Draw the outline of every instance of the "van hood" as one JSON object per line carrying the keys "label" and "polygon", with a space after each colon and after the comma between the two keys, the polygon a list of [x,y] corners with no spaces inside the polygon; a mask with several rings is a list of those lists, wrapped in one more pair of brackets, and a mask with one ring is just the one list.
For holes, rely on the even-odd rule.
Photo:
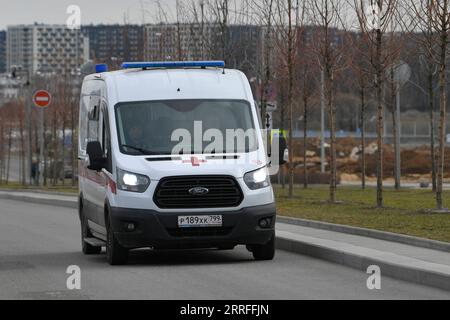
{"label": "van hood", "polygon": [[157,181],[165,177],[172,176],[195,175],[229,175],[239,179],[246,173],[257,169],[263,167],[267,164],[267,157],[262,153],[255,151],[250,153],[230,154],[202,154],[184,155],[162,156],[139,156],[121,155],[117,162],[117,166],[123,170],[146,175],[152,180]]}

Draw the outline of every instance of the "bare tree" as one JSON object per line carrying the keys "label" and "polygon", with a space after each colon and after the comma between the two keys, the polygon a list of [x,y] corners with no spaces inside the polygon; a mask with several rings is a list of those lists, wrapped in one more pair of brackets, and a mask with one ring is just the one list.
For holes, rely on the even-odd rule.
{"label": "bare tree", "polygon": [[370,73],[369,68],[369,61],[360,55],[360,52],[368,52],[367,40],[361,38],[366,36],[363,34],[359,34],[354,36],[352,48],[353,48],[351,54],[353,63],[351,64],[353,73],[356,73],[355,80],[356,81],[359,93],[360,103],[359,124],[361,145],[360,150],[360,160],[361,182],[361,188],[364,190],[366,186],[366,138],[365,134],[366,128],[366,113],[370,84],[369,77]]}
{"label": "bare tree", "polygon": [[11,158],[12,149],[13,143],[13,128],[17,126],[17,118],[16,114],[19,106],[18,102],[9,101],[0,108],[1,125],[2,143],[2,175],[1,179],[5,184],[9,184],[9,177]]}
{"label": "bare tree", "polygon": [[269,87],[271,83],[272,75],[271,64],[272,66],[272,59],[273,41],[272,37],[274,6],[274,0],[253,0],[252,5],[254,9],[259,17],[260,23],[265,30],[263,30],[263,56],[261,72],[262,83],[260,95],[261,115],[262,119],[265,118],[269,92]]}
{"label": "bare tree", "polygon": [[304,36],[307,33],[303,30],[300,34],[301,47],[303,48],[302,52],[298,56],[298,67],[296,71],[297,74],[301,92],[301,100],[303,108],[302,110],[303,134],[303,186],[305,190],[308,186],[308,165],[307,161],[308,141],[308,122],[310,113],[311,99],[314,92],[314,88],[316,87],[316,82],[314,78],[314,74],[317,73],[317,63],[315,63],[315,57],[311,49],[311,45]]}
{"label": "bare tree", "polygon": [[[335,86],[336,74],[346,66],[344,55],[345,46],[343,42],[345,38],[344,31],[346,26],[342,19],[342,13],[344,9],[344,1],[312,0],[310,6],[312,21],[319,29],[317,40],[313,47],[317,55],[320,67],[324,74],[325,99],[327,108],[330,134],[330,172],[329,195],[329,202],[336,203],[337,170],[336,159],[336,135],[335,114],[336,110],[335,99]],[[336,42],[336,38],[341,39]]]}
{"label": "bare tree", "polygon": [[21,178],[21,182],[24,186],[26,183],[26,161],[25,163],[26,156],[25,135],[25,101],[20,101],[18,107],[19,105],[19,111],[17,115],[18,119],[19,126],[20,142],[20,156],[21,160],[20,165]]}
{"label": "bare tree", "polygon": [[[409,3],[414,13],[417,23],[415,24],[422,33],[421,44],[424,53],[428,83],[428,96],[429,102],[431,131],[430,142],[432,162],[432,168],[434,165],[434,157],[436,157],[437,168],[436,169],[436,206],[438,210],[443,210],[442,192],[444,169],[445,135],[446,131],[446,104],[447,66],[450,25],[450,0],[410,0]],[[439,141],[437,154],[434,154],[434,105],[433,72],[434,64],[436,65],[439,71],[439,98],[440,102],[439,123]]]}
{"label": "bare tree", "polygon": [[231,2],[228,0],[212,0],[209,4],[211,13],[219,27],[220,32],[219,33],[219,38],[220,46],[219,50],[221,59],[225,61],[229,59],[228,55],[229,45],[229,28],[230,10],[229,6]]}
{"label": "bare tree", "polygon": [[374,84],[377,109],[377,188],[376,202],[378,208],[383,207],[383,131],[384,127],[383,123],[384,111],[383,90],[386,80],[386,72],[390,59],[389,52],[386,48],[386,36],[391,26],[391,22],[397,9],[397,0],[354,0],[354,9],[358,18],[358,22],[361,32],[365,35],[364,39],[368,42],[369,54],[367,58],[371,66],[371,73],[375,78]]}
{"label": "bare tree", "polygon": [[388,55],[390,60],[388,73],[390,96],[390,103],[387,104],[390,108],[392,123],[392,139],[393,141],[395,158],[394,171],[395,189],[399,191],[401,182],[401,162],[400,164],[401,146],[400,140],[401,134],[401,127],[396,124],[400,124],[399,114],[397,115],[397,103],[398,103],[397,98],[400,92],[402,84],[399,74],[402,62],[399,59],[399,53],[405,49],[403,45],[405,39],[403,32],[397,31],[401,26],[403,17],[400,11],[398,11],[391,20],[390,32],[387,44]]}
{"label": "bare tree", "polygon": [[5,157],[4,148],[4,130],[5,126],[4,121],[5,123],[4,114],[0,108],[0,183],[0,185],[3,181],[4,171],[4,161]]}
{"label": "bare tree", "polygon": [[[299,26],[304,22],[299,20],[299,7],[294,8],[294,0],[289,0],[285,1],[281,0],[277,0],[275,11],[278,50],[280,54],[283,66],[287,76],[287,103],[286,103],[288,110],[288,139],[289,159],[288,163],[289,177],[289,198],[293,197],[294,177],[294,164],[293,157],[294,153],[293,134],[294,94],[295,69],[298,46],[297,38]],[[284,113],[284,109],[281,109],[282,113]]]}

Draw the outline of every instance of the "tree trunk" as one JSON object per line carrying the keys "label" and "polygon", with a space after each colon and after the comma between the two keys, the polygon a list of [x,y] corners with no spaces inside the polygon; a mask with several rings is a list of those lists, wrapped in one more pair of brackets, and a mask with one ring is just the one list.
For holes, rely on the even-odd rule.
{"label": "tree trunk", "polygon": [[20,119],[19,120],[20,141],[21,149],[20,156],[21,154],[21,181],[22,185],[26,185],[26,163],[25,159],[26,155],[25,146],[25,142],[24,129],[23,118],[21,114],[19,114]]}
{"label": "tree trunk", "polygon": [[23,105],[19,104],[19,114],[18,112],[19,120],[19,125],[20,145],[20,173],[21,181],[22,185],[25,185],[25,171],[26,173],[25,164],[25,159],[26,155],[25,150],[25,141],[23,117],[22,106]]}
{"label": "tree trunk", "polygon": [[58,176],[58,166],[57,162],[59,157],[58,156],[58,146],[57,125],[57,109],[55,105],[54,108],[53,120],[52,124],[53,138],[54,140],[52,146],[53,146],[53,150],[52,175],[52,184],[53,186],[57,184]]}
{"label": "tree trunk", "polygon": [[[308,178],[307,157],[307,125],[308,105],[308,96],[307,98],[305,91],[304,93],[304,100],[303,98],[304,103],[303,122],[304,137],[303,138],[303,163],[304,165],[303,170],[304,168],[303,177],[303,183],[304,189],[308,189]],[[305,87],[304,90],[306,90]]]}
{"label": "tree trunk", "polygon": [[[63,111],[61,115],[62,117],[62,141],[61,145],[62,151],[62,173],[61,171],[62,184],[64,187],[65,183],[65,161],[66,157],[65,142],[66,135],[65,134],[66,126],[65,115]],[[64,106],[66,105],[65,103]]]}
{"label": "tree trunk", "polygon": [[[281,96],[280,113],[280,134],[284,134],[285,124],[285,101],[284,92]],[[285,189],[285,179],[286,165],[282,165],[280,169],[281,181],[282,189]],[[289,150],[289,154],[291,151],[292,150]]]}
{"label": "tree trunk", "polygon": [[361,187],[364,191],[365,188],[366,182],[366,168],[365,147],[365,87],[363,86],[362,85],[360,95],[361,93],[361,105],[360,120],[361,142]]}
{"label": "tree trunk", "polygon": [[[445,17],[442,17],[442,30],[440,38],[441,39],[440,44],[441,48],[440,61],[439,84],[440,100],[440,110],[439,133],[439,140],[438,163],[437,177],[436,200],[436,206],[438,210],[443,209],[442,194],[443,185],[444,163],[445,141],[445,135],[446,127],[445,129],[446,113],[446,73],[447,43],[448,39],[447,28],[447,10],[445,10]],[[445,8],[447,5],[447,1],[445,0]]]}
{"label": "tree trunk", "polygon": [[74,117],[74,103],[72,99],[71,98],[70,107],[70,111],[71,109],[70,115],[71,141],[71,158],[72,176],[71,181],[73,187],[75,184],[75,164],[77,160],[75,159],[76,155],[75,151],[77,146],[76,147],[75,138],[75,124]]}
{"label": "tree trunk", "polygon": [[382,40],[382,31],[379,29],[377,29],[376,42],[376,63],[375,61],[376,69],[376,86],[377,108],[377,175],[377,192],[376,199],[377,207],[379,208],[383,207],[383,140],[383,109],[382,86],[383,82],[382,77],[382,71],[383,71],[381,58]]}
{"label": "tree trunk", "polygon": [[435,144],[435,124],[434,97],[433,78],[433,74],[429,69],[428,80],[428,89],[429,93],[428,97],[429,101],[428,100],[430,115],[430,152],[431,168],[432,184],[432,188],[433,192],[436,192],[436,167]]}
{"label": "tree trunk", "polygon": [[[395,157],[396,157],[398,151],[400,147],[397,142],[397,135],[400,134],[397,130],[397,121],[398,121],[396,113],[396,101],[397,91],[399,88],[394,81],[394,70],[392,66],[390,71],[391,81],[391,105],[392,129],[392,136],[394,148],[394,153]],[[400,190],[400,183],[398,171],[400,171],[400,168],[397,162],[396,158],[395,158],[394,163],[394,170],[395,190]]]}
{"label": "tree trunk", "polygon": [[293,60],[293,55],[294,35],[292,29],[292,19],[291,15],[292,5],[291,0],[287,1],[289,6],[288,11],[289,18],[288,21],[288,55],[287,59],[288,63],[288,98],[289,118],[288,116],[289,124],[288,122],[289,130],[288,146],[289,152],[289,198],[293,197],[294,174],[293,151],[293,79],[294,75]]}
{"label": "tree trunk", "polygon": [[330,66],[326,66],[326,89],[328,112],[329,117],[330,139],[330,191],[329,189],[330,197],[330,202],[335,203],[336,201],[336,187],[337,183],[336,174],[337,169],[336,166],[336,147],[335,124],[335,115],[333,93],[334,76]]}
{"label": "tree trunk", "polygon": [[11,156],[12,138],[12,128],[10,123],[8,134],[8,151],[6,169],[6,183],[7,185],[9,181],[10,163]]}
{"label": "tree trunk", "polygon": [[2,119],[3,121],[0,122],[0,183],[1,185],[3,181],[4,171],[4,120]]}

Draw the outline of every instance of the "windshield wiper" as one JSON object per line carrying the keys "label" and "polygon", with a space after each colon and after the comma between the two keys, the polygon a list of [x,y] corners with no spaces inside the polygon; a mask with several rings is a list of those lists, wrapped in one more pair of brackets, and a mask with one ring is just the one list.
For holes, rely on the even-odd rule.
{"label": "windshield wiper", "polygon": [[135,150],[139,152],[143,155],[171,155],[171,153],[169,152],[162,152],[152,151],[142,148],[130,145],[124,144],[122,144],[121,147],[129,148]]}
{"label": "windshield wiper", "polygon": [[123,147],[135,150],[140,152],[141,154],[146,155],[155,155],[159,153],[154,152],[138,147],[130,145],[122,144],[121,147]]}

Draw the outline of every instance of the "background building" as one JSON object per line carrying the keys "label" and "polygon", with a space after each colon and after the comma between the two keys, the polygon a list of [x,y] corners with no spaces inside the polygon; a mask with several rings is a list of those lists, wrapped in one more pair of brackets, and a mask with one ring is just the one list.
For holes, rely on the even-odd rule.
{"label": "background building", "polygon": [[89,43],[87,37],[83,36],[80,30],[76,29],[69,29],[63,25],[49,25],[35,24],[33,25],[27,25],[9,26],[7,30],[6,53],[8,70],[14,65],[21,65],[25,69],[33,73],[77,74],[81,65],[89,59]]}
{"label": "background building", "polygon": [[202,33],[201,26],[194,24],[156,24],[152,25],[145,25],[144,30],[144,38],[145,42],[144,53],[145,60],[151,61],[164,60],[200,60],[206,56],[206,43],[211,33],[211,26],[205,26]]}
{"label": "background building", "polygon": [[19,95],[20,85],[20,83],[14,79],[9,75],[4,73],[5,74],[0,74],[0,107],[4,104],[12,100],[18,99]]}
{"label": "background building", "polygon": [[226,56],[228,67],[240,69],[250,76],[253,75],[261,63],[261,59],[263,35],[263,31],[260,26],[250,25],[229,25],[229,44]]}
{"label": "background building", "polygon": [[91,60],[97,63],[106,63],[113,68],[118,68],[123,61],[142,61],[144,56],[144,37],[143,39],[144,30],[143,26],[135,25],[96,25],[82,26],[82,34],[89,38],[89,56]]}
{"label": "background building", "polygon": [[203,27],[199,24],[194,23],[190,24],[161,24],[145,25],[144,30],[144,58],[149,61],[156,60],[190,60],[221,59],[226,60],[228,67],[238,67],[247,63],[256,64],[259,59],[259,54],[261,46],[261,27],[257,26],[243,25],[229,25],[224,32],[218,24],[205,24]]}
{"label": "background building", "polygon": [[0,31],[0,74],[6,72],[6,31]]}

